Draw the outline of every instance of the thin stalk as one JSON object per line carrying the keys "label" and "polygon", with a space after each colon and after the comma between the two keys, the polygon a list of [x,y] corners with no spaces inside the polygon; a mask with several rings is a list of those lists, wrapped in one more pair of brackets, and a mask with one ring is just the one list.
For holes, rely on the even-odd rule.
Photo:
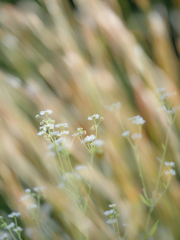
{"label": "thin stalk", "polygon": [[90,176],[90,183],[88,195],[88,199],[89,199],[91,191],[92,180],[92,176],[93,162],[93,151],[91,154],[91,163]]}
{"label": "thin stalk", "polygon": [[116,217],[116,221],[117,233],[119,240],[121,240],[120,233],[119,229],[117,215]]}
{"label": "thin stalk", "polygon": [[14,240],[16,240],[15,236],[14,235],[11,230],[10,228],[9,231]]}
{"label": "thin stalk", "polygon": [[143,177],[141,168],[139,162],[139,156],[137,152],[137,147],[135,150],[135,155],[138,168],[140,175],[141,180],[144,192],[145,197],[148,199],[148,198],[145,185],[144,178]]}
{"label": "thin stalk", "polygon": [[170,126],[167,133],[165,142],[163,154],[161,160],[159,171],[158,173],[158,177],[155,189],[155,197],[156,197],[159,184],[159,183],[161,176],[162,169],[164,162],[167,149],[167,147],[169,136],[170,131],[171,127],[171,124]]}
{"label": "thin stalk", "polygon": [[17,220],[15,215],[14,218],[16,229],[18,225],[17,224]]}

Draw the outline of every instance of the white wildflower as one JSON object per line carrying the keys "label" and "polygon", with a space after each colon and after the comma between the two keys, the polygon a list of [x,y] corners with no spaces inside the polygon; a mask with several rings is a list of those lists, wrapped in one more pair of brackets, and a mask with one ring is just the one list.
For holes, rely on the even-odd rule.
{"label": "white wildflower", "polygon": [[81,134],[77,133],[79,132],[72,134],[73,137],[75,137]]}
{"label": "white wildflower", "polygon": [[172,162],[165,162],[163,163],[167,166],[175,167],[175,163],[171,161]]}
{"label": "white wildflower", "polygon": [[47,147],[48,151],[49,150],[55,149],[53,148],[55,147],[53,143],[50,143]]}
{"label": "white wildflower", "polygon": [[171,169],[170,170],[166,170],[165,173],[167,175],[176,175],[176,174],[175,170]]}
{"label": "white wildflower", "polygon": [[7,239],[8,236],[7,233],[4,233],[0,238],[0,239],[4,240]]}
{"label": "white wildflower", "polygon": [[19,227],[17,227],[12,230],[18,233],[22,231],[24,229],[22,228],[18,226]]}
{"label": "white wildflower", "polygon": [[48,187],[44,186],[40,186],[42,187],[36,187],[32,188],[35,190],[33,191],[40,193],[38,192],[42,192]]}
{"label": "white wildflower", "polygon": [[123,132],[122,135],[124,137],[125,137],[129,136],[130,132],[128,129],[127,131]]}
{"label": "white wildflower", "polygon": [[95,114],[89,117],[88,116],[88,120],[92,121],[100,118],[99,114]]}
{"label": "white wildflower", "polygon": [[11,223],[5,228],[9,230],[15,227],[15,226],[14,222]]}
{"label": "white wildflower", "polygon": [[80,170],[84,170],[88,169],[88,167],[84,165],[79,165],[75,167],[76,172],[77,171]]}
{"label": "white wildflower", "polygon": [[114,210],[112,208],[111,210],[104,212],[104,215],[108,216],[109,215],[114,213]]}
{"label": "white wildflower", "polygon": [[162,94],[160,98],[162,99],[160,100],[165,100],[167,96],[168,97],[172,97],[173,95],[177,95],[177,93],[175,92],[171,93],[166,93]]}
{"label": "white wildflower", "polygon": [[117,220],[115,219],[108,219],[106,222],[109,224],[113,224],[117,222]]}
{"label": "white wildflower", "polygon": [[131,118],[129,118],[130,122],[131,120],[133,124],[139,125],[143,125],[146,121],[139,115],[138,115],[136,116],[135,116]]}
{"label": "white wildflower", "polygon": [[25,188],[25,193],[30,193],[31,191],[31,189],[27,188],[26,190]]}
{"label": "white wildflower", "polygon": [[56,124],[55,127],[58,128],[65,127],[63,128],[68,128],[68,123],[58,123],[60,124]]}
{"label": "white wildflower", "polygon": [[166,91],[165,88],[166,87],[161,87],[156,89],[155,88],[154,93],[162,93]]}
{"label": "white wildflower", "polygon": [[92,142],[92,146],[96,145],[96,147],[102,147],[104,145],[104,141],[100,139],[96,139],[96,141]]}
{"label": "white wildflower", "polygon": [[86,138],[85,139],[80,142],[82,143],[89,143],[93,142],[96,138],[95,135],[89,135],[91,136],[86,136]]}
{"label": "white wildflower", "polygon": [[164,110],[165,111],[168,109],[164,106],[161,107],[157,108],[156,111],[159,112]]}
{"label": "white wildflower", "polygon": [[29,210],[30,209],[36,209],[37,207],[37,205],[35,204],[30,204],[25,208]]}
{"label": "white wildflower", "polygon": [[110,204],[109,207],[114,208],[112,207],[116,207],[116,204]]}
{"label": "white wildflower", "polygon": [[13,212],[7,216],[10,218],[18,217],[22,214],[18,212],[17,212]]}
{"label": "white wildflower", "polygon": [[138,133],[136,133],[132,135],[131,138],[134,139],[138,139],[142,138],[142,134]]}
{"label": "white wildflower", "polygon": [[67,140],[63,137],[61,137],[53,142],[57,143],[56,144],[62,143],[66,141]]}
{"label": "white wildflower", "polygon": [[40,129],[43,128],[44,132],[46,129],[52,129],[50,130],[54,129],[54,124],[52,124],[48,123],[48,124],[43,126],[43,127],[40,127]]}
{"label": "white wildflower", "polygon": [[24,201],[24,200],[29,198],[31,196],[28,195],[26,195],[22,197],[19,199],[19,202]]}
{"label": "white wildflower", "polygon": [[44,110],[46,111],[41,111],[40,114],[42,116],[45,114],[52,114],[52,110]]}
{"label": "white wildflower", "polygon": [[39,136],[41,136],[46,133],[44,131],[40,131],[36,134]]}
{"label": "white wildflower", "polygon": [[68,178],[73,180],[74,177],[77,179],[81,179],[81,177],[78,173],[74,173],[74,174],[73,176],[73,173],[69,172],[66,172],[64,176],[63,174],[63,177],[62,177],[64,181]]}
{"label": "white wildflower", "polygon": [[175,110],[173,109],[168,109],[165,111],[169,114],[175,114]]}
{"label": "white wildflower", "polygon": [[77,132],[72,135],[73,137],[77,136],[81,136],[87,134],[85,130],[82,129],[84,128],[77,128]]}
{"label": "white wildflower", "polygon": [[53,136],[57,136],[59,133],[59,131],[55,131],[50,133],[52,137]]}
{"label": "white wildflower", "polygon": [[61,133],[56,136],[61,136],[59,137],[64,136],[69,134],[69,131],[62,131]]}
{"label": "white wildflower", "polygon": [[115,103],[114,103],[110,106],[109,107],[105,105],[104,107],[108,109],[108,111],[114,112],[115,110],[119,110],[121,107],[121,103],[119,102]]}
{"label": "white wildflower", "polygon": [[34,117],[39,118],[41,116],[38,114]]}

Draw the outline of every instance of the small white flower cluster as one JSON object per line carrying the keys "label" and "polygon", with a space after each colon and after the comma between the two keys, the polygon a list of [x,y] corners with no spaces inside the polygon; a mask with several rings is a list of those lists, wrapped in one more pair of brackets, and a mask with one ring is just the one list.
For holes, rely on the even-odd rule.
{"label": "small white flower cluster", "polygon": [[172,97],[173,95],[177,95],[177,93],[176,92],[168,93],[167,93],[165,88],[163,87],[161,87],[156,89],[155,88],[154,93],[160,94],[160,99],[163,100],[165,100],[168,96],[169,98]]}
{"label": "small white flower cluster", "polygon": [[172,169],[167,170],[165,171],[165,175],[176,175],[176,171]]}
{"label": "small white flower cluster", "polygon": [[104,145],[104,141],[100,139],[96,139],[96,141],[92,142],[92,146],[96,145],[96,147],[102,147]]}
{"label": "small white flower cluster", "polygon": [[169,114],[175,114],[175,108],[169,109],[168,110],[166,106],[161,106],[163,107],[158,107],[160,108],[156,109],[157,112],[164,111]]}
{"label": "small white flower cluster", "polygon": [[130,132],[128,129],[127,131],[123,132],[122,135],[124,137],[125,137],[129,136]]}
{"label": "small white flower cluster", "polygon": [[[42,118],[42,120],[40,123],[41,127],[40,125],[39,131],[37,134],[38,136],[42,136],[51,144],[47,147],[49,150],[53,150],[51,152],[52,156],[54,156],[56,155],[56,151],[63,152],[61,151],[65,151],[65,146],[63,146],[64,141],[65,143],[65,138],[69,133],[69,131],[65,131],[64,128],[68,128],[68,124],[66,123],[61,123],[55,124],[55,120],[51,119],[52,118],[47,118],[47,115],[46,118]],[[49,114],[51,113],[49,109],[48,111],[42,111]],[[59,131],[55,131],[55,128],[59,128],[61,130]],[[41,118],[40,114],[38,118]]]}
{"label": "small white flower cluster", "polygon": [[8,230],[9,230],[15,227],[15,226],[14,222],[10,223],[6,228]]}
{"label": "small white flower cluster", "polygon": [[130,122],[131,120],[133,124],[139,125],[143,125],[146,121],[139,115],[138,115],[136,116],[135,116],[131,118],[129,118]]}
{"label": "small white flower cluster", "polygon": [[37,209],[37,205],[32,203],[30,204],[25,208],[28,210],[33,209]]}
{"label": "small white flower cluster", "polygon": [[154,93],[164,93],[166,91],[165,87],[161,87],[156,89],[155,88]]}
{"label": "small white flower cluster", "polygon": [[45,111],[40,111],[40,114],[36,115],[36,118],[40,118],[38,117],[48,114],[52,114],[52,110],[43,110]]}
{"label": "small white flower cluster", "polygon": [[[99,116],[99,114],[95,114],[93,115],[88,117],[88,120],[93,121],[94,121],[95,125],[93,126],[96,126],[97,125],[96,120],[99,120],[98,124],[99,126],[99,124],[104,118]],[[93,131],[93,128],[92,129]]]}
{"label": "small white flower cluster", "polygon": [[110,204],[109,207],[111,208],[115,208],[116,206],[116,204]]}
{"label": "small white flower cluster", "polygon": [[7,233],[4,233],[0,238],[2,240],[6,240],[8,237]]}
{"label": "small white flower cluster", "polygon": [[56,135],[60,137],[65,136],[69,134],[69,131],[63,131],[60,133]]}
{"label": "small white flower cluster", "polygon": [[109,218],[106,222],[109,224],[113,224],[117,222],[117,217],[118,215],[116,211],[115,210],[116,204],[110,204],[109,207],[112,208],[114,208],[104,212],[104,215],[109,216],[110,214],[110,220]]}
{"label": "small white flower cluster", "polygon": [[142,134],[138,133],[136,133],[132,135],[131,138],[134,139],[138,139],[142,138]]}
{"label": "small white flower cluster", "polygon": [[82,170],[87,170],[89,168],[87,166],[83,165],[79,165],[75,167],[76,172],[77,171]]}
{"label": "small white flower cluster", "polygon": [[121,107],[121,103],[119,102],[115,103],[114,103],[110,106],[109,107],[105,105],[104,107],[108,109],[108,111],[113,112],[116,110],[119,110]]}
{"label": "small white flower cluster", "polygon": [[28,195],[26,195],[22,197],[19,199],[19,202],[21,202],[29,198],[31,196]]}
{"label": "small white flower cluster", "polygon": [[67,140],[63,137],[61,137],[56,140],[55,141],[56,144],[61,143],[61,144]]}
{"label": "small white flower cluster", "polygon": [[165,166],[174,167],[175,167],[175,163],[171,161],[172,162],[164,162]]}
{"label": "small white flower cluster", "polygon": [[58,128],[68,128],[68,123],[58,123],[60,124],[56,124],[55,127]]}
{"label": "small white flower cluster", "polygon": [[85,130],[82,129],[84,128],[77,128],[77,131],[72,135],[73,137],[77,136],[81,136],[87,134]]}
{"label": "small white flower cluster", "polygon": [[113,224],[117,222],[117,220],[115,219],[108,219],[106,222],[109,224]]}
{"label": "small white flower cluster", "polygon": [[21,232],[22,230],[23,232],[23,228],[22,228],[18,226],[19,227],[14,228],[13,231],[15,231],[17,233]]}
{"label": "small white flower cluster", "polygon": [[73,180],[75,176],[76,179],[81,179],[81,177],[78,173],[74,173],[74,174],[71,172],[66,172],[64,176],[63,174],[63,177],[62,177],[65,182],[67,178]]}
{"label": "small white flower cluster", "polygon": [[100,118],[99,114],[95,114],[93,115],[88,117],[88,120],[92,121]]}
{"label": "small white flower cluster", "polygon": [[58,131],[53,131],[55,132],[50,132],[51,136],[57,136],[61,133]]}
{"label": "small white flower cluster", "polygon": [[31,189],[27,188],[26,190],[25,188],[25,193],[31,193]]}
{"label": "small white flower cluster", "polygon": [[44,186],[40,186],[42,187],[34,187],[33,190],[38,193],[44,192],[44,190],[48,187]]}
{"label": "small white flower cluster", "polygon": [[86,138],[83,138],[85,139],[80,142],[82,143],[91,143],[96,139],[95,135],[89,135],[91,136],[86,136]]}
{"label": "small white flower cluster", "polygon": [[22,214],[18,212],[17,212],[13,212],[7,216],[10,218],[18,217]]}
{"label": "small white flower cluster", "polygon": [[105,213],[103,214],[107,216],[113,214],[114,212],[114,210],[112,209],[108,211],[103,212]]}
{"label": "small white flower cluster", "polygon": [[172,162],[164,162],[164,165],[168,167],[169,169],[164,172],[166,176],[167,175],[169,176],[176,175],[176,171],[173,169],[171,169],[171,167],[175,167],[175,163],[171,161]]}
{"label": "small white flower cluster", "polygon": [[163,93],[160,98],[162,99],[160,100],[165,100],[168,96],[169,98],[172,97],[173,95],[177,95],[177,93],[175,92],[171,93]]}

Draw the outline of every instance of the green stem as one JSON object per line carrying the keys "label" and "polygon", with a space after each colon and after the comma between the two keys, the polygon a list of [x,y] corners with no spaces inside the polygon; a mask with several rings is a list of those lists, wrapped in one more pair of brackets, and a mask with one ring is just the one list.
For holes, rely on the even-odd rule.
{"label": "green stem", "polygon": [[17,224],[17,220],[15,215],[14,218],[16,229],[18,225]]}
{"label": "green stem", "polygon": [[93,151],[91,154],[91,163],[90,176],[90,184],[89,188],[88,199],[89,199],[91,191],[92,180],[92,176],[93,162]]}
{"label": "green stem", "polygon": [[14,235],[11,230],[10,228],[9,231],[14,240],[16,240],[15,236]]}
{"label": "green stem", "polygon": [[117,215],[116,217],[116,221],[117,233],[119,240],[121,240],[120,233],[119,229]]}
{"label": "green stem", "polygon": [[138,168],[140,175],[141,180],[144,192],[145,197],[148,199],[147,193],[144,180],[142,173],[142,172],[139,162],[139,156],[137,152],[137,148],[135,148],[135,155]]}
{"label": "green stem", "polygon": [[167,149],[168,140],[171,127],[171,124],[170,126],[167,133],[165,143],[163,154],[161,160],[160,166],[158,174],[158,177],[155,189],[155,200],[156,202],[156,197],[157,193],[160,180],[161,176],[162,169],[164,162]]}

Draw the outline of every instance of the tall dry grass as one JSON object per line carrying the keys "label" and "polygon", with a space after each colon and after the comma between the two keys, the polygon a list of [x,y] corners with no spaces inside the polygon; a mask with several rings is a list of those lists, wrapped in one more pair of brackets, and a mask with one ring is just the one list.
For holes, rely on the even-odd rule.
{"label": "tall dry grass", "polygon": [[[59,183],[59,177],[54,166],[55,158],[48,154],[47,143],[44,139],[37,136],[39,124],[35,116],[40,110],[52,109],[54,119],[58,122],[65,122],[69,124],[71,134],[75,132],[77,127],[82,127],[87,130],[88,135],[92,134],[90,122],[86,119],[93,114],[97,113],[104,118],[98,133],[98,138],[103,139],[105,145],[95,154],[91,198],[84,222],[89,232],[89,239],[116,239],[114,231],[106,222],[107,218],[102,213],[107,210],[109,203],[116,203],[119,214],[120,232],[125,234],[124,222],[128,225],[126,240],[143,239],[143,234],[146,224],[148,209],[142,202],[139,195],[143,191],[134,154],[127,142],[121,135],[122,131],[120,121],[133,133],[138,130],[126,119],[139,114],[147,121],[143,126],[143,137],[139,145],[140,162],[148,192],[151,196],[157,178],[159,163],[156,158],[161,156],[162,148],[168,126],[167,119],[163,112],[157,112],[160,102],[153,90],[164,86],[168,92],[178,92],[170,100],[171,106],[179,105],[179,67],[180,31],[178,24],[180,13],[178,1],[174,1],[174,8],[170,12],[161,4],[156,11],[148,0],[144,1],[135,1],[138,7],[138,12],[131,12],[128,16],[123,3],[123,10],[118,1],[82,0],[75,1],[77,9],[73,11],[66,1],[48,0],[41,0],[41,6],[32,2],[22,2],[17,7],[7,4],[0,4],[0,127],[1,131],[0,146],[0,163],[1,215],[6,216],[11,211],[18,211],[22,213],[20,220],[24,229],[23,239],[40,239],[32,221],[27,213],[25,204],[18,201],[24,194],[24,188],[47,185],[46,193],[47,199],[43,200],[40,214],[43,234],[46,239],[79,239],[79,232],[83,231],[83,227],[77,220],[78,213],[68,202],[64,193],[56,187]],[[179,174],[180,167],[179,134],[180,127],[178,114],[175,123],[171,131],[165,161],[175,161],[176,176],[172,178],[169,189],[153,212],[150,219],[150,228],[159,219],[159,226],[154,236],[148,239],[180,240],[180,197]],[[71,158],[74,165],[90,163],[90,157],[81,144],[76,139],[73,145]],[[121,102],[121,109],[110,113],[104,105],[109,106],[116,101]],[[164,191],[161,183],[159,192]],[[167,181],[164,175],[162,181]]]}

